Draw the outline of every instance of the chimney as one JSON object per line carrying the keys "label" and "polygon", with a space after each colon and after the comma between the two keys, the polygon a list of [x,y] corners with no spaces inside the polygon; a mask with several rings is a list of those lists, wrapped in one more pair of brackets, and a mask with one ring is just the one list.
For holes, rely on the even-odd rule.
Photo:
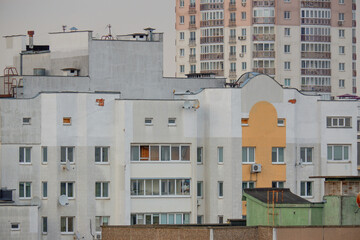
{"label": "chimney", "polygon": [[29,31],[27,32],[29,36],[29,49],[32,50],[33,50],[34,44],[33,46],[33,41],[34,31],[32,30],[33,31]]}
{"label": "chimney", "polygon": [[148,41],[153,41],[153,31],[156,29],[152,28],[149,27],[144,29],[146,32],[147,30],[148,37]]}

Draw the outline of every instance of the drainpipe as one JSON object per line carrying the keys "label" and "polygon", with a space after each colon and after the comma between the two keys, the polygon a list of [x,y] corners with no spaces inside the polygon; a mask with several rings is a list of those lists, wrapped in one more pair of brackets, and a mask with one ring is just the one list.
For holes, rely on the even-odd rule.
{"label": "drainpipe", "polygon": [[23,73],[22,75],[23,71],[23,53],[20,52],[19,55],[20,53],[20,74],[22,77]]}

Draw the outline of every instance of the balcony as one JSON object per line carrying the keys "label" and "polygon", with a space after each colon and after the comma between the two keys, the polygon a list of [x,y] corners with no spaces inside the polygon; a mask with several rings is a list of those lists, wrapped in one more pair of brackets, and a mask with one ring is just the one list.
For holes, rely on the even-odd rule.
{"label": "balcony", "polygon": [[229,60],[232,61],[236,61],[236,53],[234,52],[230,52],[229,55]]}
{"label": "balcony", "polygon": [[236,2],[230,2],[229,5],[229,11],[236,11]]}
{"label": "balcony", "polygon": [[321,59],[323,58],[326,59],[330,59],[331,57],[331,53],[329,52],[301,52],[301,58],[310,58],[319,59],[317,58]]}
{"label": "balcony", "polygon": [[196,56],[194,53],[193,55],[189,55],[189,63],[196,63]]}
{"label": "balcony", "polygon": [[352,70],[352,76],[355,77],[357,76],[357,71],[356,70]]}
{"label": "balcony", "polygon": [[189,8],[189,9],[188,13],[191,14],[196,14],[196,4],[194,3],[190,3]]}
{"label": "balcony", "polygon": [[253,24],[274,24],[275,22],[275,17],[254,17],[253,20]]}
{"label": "balcony", "polygon": [[301,35],[301,41],[318,42],[331,42],[331,37],[329,36],[312,35],[311,35]]}
{"label": "balcony", "polygon": [[211,37],[202,37],[200,38],[200,42],[201,44],[208,43],[223,43],[224,41],[224,37],[222,36],[215,36]]}
{"label": "balcony", "polygon": [[254,34],[253,36],[253,40],[256,41],[275,41],[275,34]]}
{"label": "balcony", "polygon": [[356,10],[356,3],[352,3],[352,10]]}
{"label": "balcony", "polygon": [[308,25],[329,25],[331,24],[331,20],[329,19],[313,18],[302,18],[301,20],[301,24]]}
{"label": "balcony", "polygon": [[229,27],[235,27],[236,25],[236,20],[234,19],[229,19]]}
{"label": "balcony", "polygon": [[189,41],[189,47],[195,47],[196,45],[196,39],[194,39],[190,38]]}
{"label": "balcony", "polygon": [[200,56],[200,60],[223,60],[224,58],[224,54],[222,53],[209,53],[205,54],[201,54]]}
{"label": "balcony", "polygon": [[270,1],[253,1],[253,7],[274,7],[275,5],[275,1],[268,0]]}
{"label": "balcony", "polygon": [[275,68],[253,68],[253,72],[263,73],[264,74],[271,75],[275,75]]}
{"label": "balcony", "polygon": [[236,70],[234,70],[230,69],[229,72],[229,78],[236,78],[237,77],[236,72]]}
{"label": "balcony", "polygon": [[312,1],[301,1],[301,8],[331,8],[331,2]]}
{"label": "balcony", "polygon": [[223,4],[224,3],[206,3],[204,4],[200,4],[200,11],[211,10],[219,10],[224,9]]}
{"label": "balcony", "polygon": [[353,91],[352,90],[353,94],[355,94],[357,93],[357,88],[356,87],[352,87]]}
{"label": "balcony", "polygon": [[223,26],[224,24],[223,20],[208,20],[204,21],[200,21],[200,27],[204,27],[219,26]]}
{"label": "balcony", "polygon": [[189,29],[192,30],[196,30],[196,22],[189,22]]}
{"label": "balcony", "polygon": [[275,51],[254,51],[253,54],[253,58],[275,58]]}
{"label": "balcony", "polygon": [[331,86],[324,86],[308,85],[301,85],[301,91],[305,91],[318,92],[331,92]]}
{"label": "balcony", "polygon": [[353,37],[352,39],[352,43],[356,43],[356,37]]}
{"label": "balcony", "polygon": [[201,70],[200,73],[212,73],[216,75],[217,76],[224,76],[224,71],[222,70]]}
{"label": "balcony", "polygon": [[357,57],[356,53],[353,53],[352,56],[352,60],[356,60],[357,58]]}
{"label": "balcony", "polygon": [[352,27],[356,27],[356,20],[352,20]]}
{"label": "balcony", "polygon": [[318,75],[331,76],[331,69],[301,69],[301,75]]}
{"label": "balcony", "polygon": [[236,44],[236,36],[230,36],[229,39],[229,43],[232,44]]}

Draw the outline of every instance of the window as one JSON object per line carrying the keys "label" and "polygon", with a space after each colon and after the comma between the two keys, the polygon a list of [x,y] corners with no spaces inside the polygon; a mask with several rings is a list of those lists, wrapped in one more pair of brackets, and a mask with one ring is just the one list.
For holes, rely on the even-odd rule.
{"label": "window", "polygon": [[272,163],[284,163],[284,148],[282,147],[273,147],[272,150]]}
{"label": "window", "polygon": [[185,66],[184,65],[180,65],[180,73],[184,73],[185,71]]}
{"label": "window", "polygon": [[288,62],[284,62],[284,69],[286,70],[290,70],[291,69],[290,64],[290,62],[286,61]]}
{"label": "window", "polygon": [[242,62],[242,70],[246,70],[247,68],[247,62]]}
{"label": "window", "polygon": [[339,88],[345,88],[345,80],[344,79],[340,79],[339,82]]}
{"label": "window", "polygon": [[[246,20],[246,12],[241,12],[241,18],[242,20]],[[244,36],[244,35],[243,34],[243,36]]]}
{"label": "window", "polygon": [[111,217],[107,216],[96,216],[95,219],[95,231],[99,233],[101,232],[101,226],[108,226],[109,224],[109,218]]}
{"label": "window", "polygon": [[198,198],[202,198],[203,196],[203,183],[202,181],[198,181],[197,184],[197,196]]}
{"label": "window", "polygon": [[48,191],[47,186],[48,186],[47,182],[42,182],[42,198],[47,198],[48,196],[47,189]]}
{"label": "window", "polygon": [[70,163],[74,163],[74,147],[61,147],[61,163],[65,164],[68,160]]}
{"label": "window", "polygon": [[68,197],[69,199],[73,199],[74,197],[74,182],[61,182],[60,185],[60,195],[64,195]]}
{"label": "window", "polygon": [[284,52],[286,53],[290,53],[290,45],[284,45]]}
{"label": "window", "polygon": [[139,214],[132,214],[131,217],[131,225],[142,224],[189,224],[190,222],[190,214],[188,213],[141,213]]}
{"label": "window", "polygon": [[173,196],[190,195],[190,179],[131,179],[131,195],[134,196]]}
{"label": "window", "polygon": [[30,125],[31,123],[31,118],[29,117],[24,117],[23,120],[23,125]]}
{"label": "window", "polygon": [[291,33],[290,28],[284,28],[284,35],[286,36],[290,36]]}
{"label": "window", "polygon": [[255,161],[255,147],[242,147],[242,162],[245,163],[254,163]]}
{"label": "window", "polygon": [[290,11],[284,11],[284,19],[290,19],[290,15],[291,17]]}
{"label": "window", "polygon": [[289,78],[285,78],[284,80],[284,84],[286,87],[290,87],[291,83],[291,79]]}
{"label": "window", "polygon": [[43,164],[47,164],[48,160],[47,159],[47,147],[42,147],[42,162]]}
{"label": "window", "polygon": [[236,46],[230,46],[230,55],[235,55],[236,53]]}
{"label": "window", "polygon": [[202,163],[203,159],[203,148],[202,147],[198,147],[197,150],[197,163]]}
{"label": "window", "polygon": [[278,118],[277,122],[277,126],[285,126],[285,119],[279,118]]}
{"label": "window", "polygon": [[109,147],[95,147],[95,162],[98,163],[108,163],[109,159],[108,160],[109,156],[108,155],[109,151]]}
{"label": "window", "polygon": [[74,232],[74,217],[61,217],[61,233],[64,234],[73,234]]}
{"label": "window", "polygon": [[290,2],[290,0],[284,0],[284,2]]}
{"label": "window", "polygon": [[31,147],[20,147],[19,150],[19,163],[26,164],[32,163],[31,162]]}
{"label": "window", "polygon": [[180,56],[183,57],[185,55],[185,51],[182,47],[180,50]]}
{"label": "window", "polygon": [[230,29],[230,37],[236,37],[236,29]]}
{"label": "window", "polygon": [[184,7],[184,0],[180,0],[180,5],[179,3],[180,7]]}
{"label": "window", "polygon": [[223,183],[224,182],[220,181],[218,183],[218,197],[221,198],[224,196],[223,191]]}
{"label": "window", "polygon": [[196,16],[195,15],[191,15],[190,18],[190,24],[195,24],[196,22]]}
{"label": "window", "polygon": [[344,0],[339,0],[338,3],[340,4],[344,4]]}
{"label": "window", "polygon": [[230,70],[231,72],[235,72],[236,70],[236,63],[230,63]]}
{"label": "window", "polygon": [[250,189],[255,188],[255,182],[251,181],[243,181],[242,183],[242,187],[243,191],[245,189]]}
{"label": "window", "polygon": [[10,225],[11,231],[19,231],[20,229],[20,223],[11,223]]}
{"label": "window", "polygon": [[202,215],[198,215],[197,218],[197,224],[203,224],[203,216]]}
{"label": "window", "polygon": [[249,124],[249,119],[247,118],[242,118],[241,121],[241,126],[248,126]]}
{"label": "window", "polygon": [[305,147],[300,147],[300,157],[301,163],[312,163],[312,158],[313,148]]}
{"label": "window", "polygon": [[30,199],[31,197],[31,182],[20,182],[19,185],[19,199]]}
{"label": "window", "polygon": [[345,63],[339,63],[339,71],[345,71]]}
{"label": "window", "polygon": [[241,53],[246,53],[247,51],[246,45],[241,45]]}
{"label": "window", "polygon": [[327,127],[330,128],[351,128],[351,117],[327,117]]}
{"label": "window", "polygon": [[343,29],[339,29],[339,38],[344,38],[345,36],[345,30]]}
{"label": "window", "polygon": [[305,197],[311,197],[312,195],[312,182],[305,181],[301,181],[300,192],[300,196]]}
{"label": "window", "polygon": [[42,234],[47,234],[48,232],[47,217],[42,217]]}
{"label": "window", "polygon": [[190,161],[190,146],[186,145],[172,145],[131,145],[131,161],[186,161]]}
{"label": "window", "polygon": [[184,32],[180,32],[180,40],[184,40],[185,38],[185,33]]}
{"label": "window", "polygon": [[176,118],[168,118],[168,125],[171,126],[176,126]]}
{"label": "window", "polygon": [[180,24],[184,24],[184,16],[180,16]]}
{"label": "window", "polygon": [[344,21],[344,13],[339,13],[338,18],[339,21]]}
{"label": "window", "polygon": [[223,147],[218,147],[217,156],[218,154],[218,163],[223,163]]}
{"label": "window", "polygon": [[95,197],[98,198],[108,198],[109,196],[109,182],[96,182],[95,185]]}
{"label": "window", "polygon": [[345,46],[339,46],[339,54],[345,54]]}
{"label": "window", "polygon": [[144,123],[145,121],[145,125],[149,126],[153,125],[153,118],[145,118]]}
{"label": "window", "polygon": [[191,40],[195,41],[196,39],[196,32],[190,32],[190,40]]}
{"label": "window", "polygon": [[333,161],[332,160],[336,161],[341,160],[348,161],[349,159],[349,151],[350,145],[328,145],[327,150],[327,160]]}
{"label": "window", "polygon": [[71,125],[71,117],[63,117],[63,125]]}
{"label": "window", "polygon": [[247,32],[246,34],[246,28],[242,28],[241,30],[242,34],[242,36],[246,36]]}
{"label": "window", "polygon": [[192,73],[196,73],[196,65],[190,65],[190,72]]}
{"label": "window", "polygon": [[230,15],[230,21],[236,21],[236,13],[235,12],[231,12]]}
{"label": "window", "polygon": [[223,217],[224,216],[220,215],[218,217],[218,222],[219,224],[223,224],[224,220],[223,221]]}
{"label": "window", "polygon": [[284,188],[284,182],[280,181],[273,181],[272,184],[272,188]]}

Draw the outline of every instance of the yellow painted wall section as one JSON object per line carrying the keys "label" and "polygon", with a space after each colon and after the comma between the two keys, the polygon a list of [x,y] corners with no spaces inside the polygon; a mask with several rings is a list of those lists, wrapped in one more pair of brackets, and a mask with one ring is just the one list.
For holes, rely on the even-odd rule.
{"label": "yellow painted wall section", "polygon": [[[242,143],[243,147],[255,147],[255,163],[261,164],[262,168],[261,173],[251,173],[251,164],[242,164],[242,177],[243,181],[255,181],[255,188],[272,187],[272,181],[286,181],[286,164],[272,164],[272,147],[286,147],[286,120],[284,126],[278,126],[278,118],[276,109],[270,102],[262,101],[257,103],[251,108],[248,121],[248,126],[242,126]],[[246,210],[243,202],[243,215],[246,215]],[[287,162],[285,158],[283,162]]]}

